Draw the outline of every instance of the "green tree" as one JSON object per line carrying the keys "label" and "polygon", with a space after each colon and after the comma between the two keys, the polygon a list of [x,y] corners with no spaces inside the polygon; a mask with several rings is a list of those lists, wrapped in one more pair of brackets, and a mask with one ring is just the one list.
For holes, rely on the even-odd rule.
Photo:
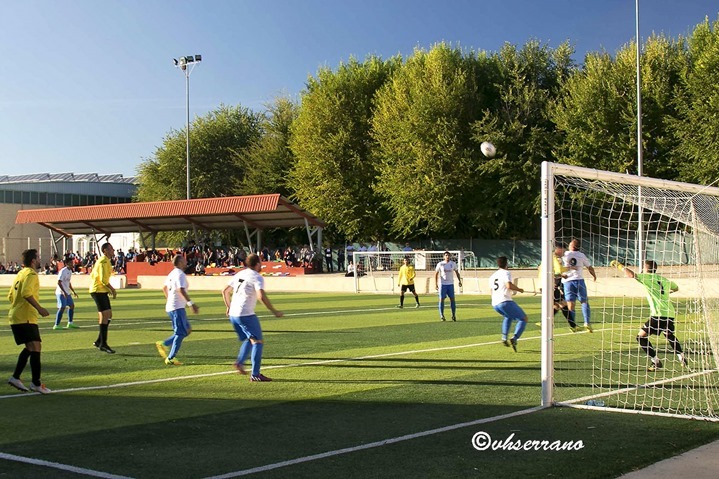
{"label": "green tree", "polygon": [[374,104],[373,99],[377,90],[382,86],[400,59],[384,61],[371,55],[363,63],[354,59],[339,65],[336,71],[325,68],[320,69],[315,78],[309,78],[306,89],[303,93],[299,115],[293,125],[290,146],[297,160],[290,176],[294,192],[293,197],[303,207],[334,227],[340,235],[348,238],[365,239],[382,237],[387,214],[381,198],[371,189],[378,173],[371,155],[374,143],[369,133]]}
{"label": "green tree", "polygon": [[679,166],[681,180],[706,184],[713,184],[718,179],[719,149],[718,145],[719,133],[719,60],[719,19],[711,23],[707,19],[695,28],[688,40],[688,55],[690,59],[690,65],[687,70],[685,87],[675,99],[679,117],[673,124],[676,129],[677,141],[674,151],[675,157],[682,160]]}
{"label": "green tree", "polygon": [[[260,116],[240,106],[232,107],[224,105],[202,117],[195,118],[190,129],[190,160],[191,194],[192,198],[202,198],[234,195],[236,186],[245,174],[237,154],[251,147],[260,137]],[[136,198],[139,201],[173,200],[186,198],[186,134],[184,130],[171,130],[151,158],[145,159],[138,167],[138,188]]]}
{"label": "green tree", "polygon": [[458,230],[473,202],[470,194],[476,181],[475,174],[479,151],[472,143],[470,125],[479,117],[481,101],[477,69],[491,63],[483,54],[478,61],[473,55],[465,56],[460,49],[441,42],[427,51],[418,49],[393,75],[391,79],[377,94],[377,106],[373,120],[373,135],[378,145],[375,154],[379,174],[373,187],[384,199],[392,214],[389,233],[407,238],[433,235],[443,237],[466,233]]}
{"label": "green tree", "polygon": [[477,146],[484,141],[491,141],[498,149],[497,157],[490,159],[482,156],[478,160],[478,176],[481,180],[473,194],[484,199],[479,207],[473,209],[472,223],[482,237],[534,238],[538,234],[539,182],[541,161],[554,161],[553,151],[559,140],[554,123],[551,118],[551,109],[559,96],[566,80],[576,70],[571,58],[574,49],[566,42],[554,50],[533,39],[518,50],[514,45],[505,44],[496,57],[499,76],[497,82],[498,94],[494,104],[485,110],[481,118],[473,124],[473,138]]}
{"label": "green tree", "polygon": [[256,194],[279,193],[288,198],[294,191],[289,178],[289,173],[294,166],[295,158],[290,148],[291,128],[299,112],[298,106],[289,99],[284,97],[275,99],[262,117],[260,125],[262,136],[256,143],[240,152],[239,159],[244,174],[238,186],[237,194],[246,195]]}

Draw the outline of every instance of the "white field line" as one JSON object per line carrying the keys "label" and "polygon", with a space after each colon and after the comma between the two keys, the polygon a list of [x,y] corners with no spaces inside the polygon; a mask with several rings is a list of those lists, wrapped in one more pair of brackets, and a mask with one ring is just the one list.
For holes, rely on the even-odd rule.
{"label": "white field line", "polygon": [[237,471],[215,476],[211,476],[204,479],[226,479],[238,477],[271,470],[330,457],[351,453],[359,451],[388,445],[446,432],[467,427],[479,425],[516,417],[533,413],[544,409],[544,407],[539,406],[532,408],[526,409],[502,415],[495,416],[424,431],[351,447],[334,450],[258,467]]}
{"label": "white field line", "polygon": [[40,466],[62,470],[84,475],[98,478],[113,479],[132,479],[126,476],[123,476],[72,466],[59,463],[42,460],[9,454],[0,452],[0,459]]}

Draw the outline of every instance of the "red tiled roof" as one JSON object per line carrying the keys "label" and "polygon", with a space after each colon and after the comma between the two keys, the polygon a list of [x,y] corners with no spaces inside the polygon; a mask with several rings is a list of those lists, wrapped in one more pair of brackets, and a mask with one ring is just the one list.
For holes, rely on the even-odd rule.
{"label": "red tiled roof", "polygon": [[222,229],[243,227],[245,223],[250,228],[294,227],[308,225],[324,227],[324,223],[314,216],[278,194],[261,195],[118,204],[76,207],[38,209],[17,211],[16,223],[38,223],[63,234],[80,234],[134,232],[152,232],[186,230],[195,227],[202,229]]}

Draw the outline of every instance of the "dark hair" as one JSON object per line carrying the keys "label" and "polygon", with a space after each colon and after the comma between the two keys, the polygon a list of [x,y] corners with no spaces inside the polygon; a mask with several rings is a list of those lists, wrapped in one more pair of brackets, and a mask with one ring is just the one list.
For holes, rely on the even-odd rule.
{"label": "dark hair", "polygon": [[25,267],[30,267],[32,263],[33,260],[37,259],[37,250],[35,249],[28,249],[22,252],[22,262]]}
{"label": "dark hair", "polygon": [[653,260],[646,260],[645,263],[648,272],[652,273],[656,272],[657,268],[657,263]]}
{"label": "dark hair", "polygon": [[101,252],[104,253],[111,245],[108,241],[101,246]]}
{"label": "dark hair", "polygon": [[508,264],[508,260],[506,256],[499,256],[496,261],[499,268],[506,269]]}
{"label": "dark hair", "polygon": [[248,255],[245,261],[245,265],[250,268],[254,270],[255,266],[261,263],[260,257],[257,254],[253,253],[249,255]]}
{"label": "dark hair", "polygon": [[174,256],[173,261],[173,265],[176,267],[178,267],[179,263],[185,258],[180,254],[178,254]]}

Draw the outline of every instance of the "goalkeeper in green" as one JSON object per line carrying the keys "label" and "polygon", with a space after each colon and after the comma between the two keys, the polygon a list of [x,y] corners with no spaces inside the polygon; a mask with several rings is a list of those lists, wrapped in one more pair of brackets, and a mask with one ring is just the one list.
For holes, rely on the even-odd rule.
{"label": "goalkeeper in green", "polygon": [[624,273],[626,277],[635,279],[645,287],[650,309],[650,319],[644,323],[637,336],[637,340],[642,348],[651,359],[652,363],[648,370],[653,371],[662,368],[662,363],[656,356],[656,352],[648,337],[653,334],[659,335],[662,331],[681,362],[686,366],[688,365],[680,343],[674,334],[675,330],[675,311],[669,294],[678,291],[678,285],[656,273],[657,265],[654,260],[646,260],[644,267],[645,273],[638,274],[616,261],[609,263]]}

